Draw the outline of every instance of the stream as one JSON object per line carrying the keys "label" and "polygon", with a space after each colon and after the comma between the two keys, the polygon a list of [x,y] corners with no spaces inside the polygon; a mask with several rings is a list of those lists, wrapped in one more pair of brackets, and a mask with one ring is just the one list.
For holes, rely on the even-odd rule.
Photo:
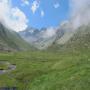
{"label": "stream", "polygon": [[0,61],[0,64],[6,65],[7,67],[7,69],[0,69],[0,74],[2,74],[7,73],[16,69],[16,65],[12,64],[8,63],[10,62],[4,61]]}

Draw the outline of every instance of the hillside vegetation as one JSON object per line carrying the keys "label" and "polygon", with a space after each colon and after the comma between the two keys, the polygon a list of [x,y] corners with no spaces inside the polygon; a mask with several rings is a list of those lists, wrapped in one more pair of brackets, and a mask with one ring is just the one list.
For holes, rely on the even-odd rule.
{"label": "hillside vegetation", "polygon": [[84,52],[70,53],[57,53],[45,52],[41,52],[37,51],[39,52],[28,52],[16,53],[12,53],[0,54],[0,61],[7,61],[12,64],[16,65],[16,69],[13,71],[9,72],[5,74],[1,74],[0,77],[0,87],[16,87],[20,90],[90,90],[90,78],[89,80],[90,74],[90,55],[89,51]]}
{"label": "hillside vegetation", "polygon": [[[84,50],[89,50],[90,48],[90,26],[83,26],[79,28],[74,32],[73,36],[65,43],[63,44],[57,44],[57,42],[53,43],[48,49],[48,50],[53,51],[66,51],[64,50],[69,51],[77,51],[81,50],[79,51]],[[68,35],[69,35],[69,34],[68,33]],[[67,38],[67,37],[66,36],[66,38]]]}
{"label": "hillside vegetation", "polygon": [[27,41],[25,41],[15,32],[6,28],[1,24],[0,25],[0,51],[11,51],[24,50],[28,50],[29,49],[30,51],[31,47],[28,43],[25,42]]}

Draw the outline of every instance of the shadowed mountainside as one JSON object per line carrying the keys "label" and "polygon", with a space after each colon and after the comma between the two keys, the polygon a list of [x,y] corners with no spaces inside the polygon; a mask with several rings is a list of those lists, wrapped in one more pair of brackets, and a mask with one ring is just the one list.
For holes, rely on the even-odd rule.
{"label": "shadowed mountainside", "polygon": [[30,44],[29,44],[20,37],[18,33],[15,32],[4,27],[3,24],[0,24],[0,51],[11,51],[15,50],[13,51],[22,50],[30,50],[31,48]]}

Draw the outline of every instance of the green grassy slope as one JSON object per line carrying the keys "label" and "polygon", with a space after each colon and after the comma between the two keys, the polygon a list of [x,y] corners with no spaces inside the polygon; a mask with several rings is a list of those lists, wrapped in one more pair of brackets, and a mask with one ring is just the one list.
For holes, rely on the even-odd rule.
{"label": "green grassy slope", "polygon": [[26,44],[28,43],[24,41],[16,32],[9,30],[6,28],[1,24],[0,25],[0,51],[2,51],[6,50],[4,51],[9,50],[26,50],[31,49],[30,45],[28,44]]}
{"label": "green grassy slope", "polygon": [[9,63],[17,65],[15,70],[2,75],[0,75],[0,87],[16,87],[20,90],[90,90],[90,78],[89,80],[90,74],[90,54],[89,52],[67,53],[59,53],[41,52],[25,52],[21,53],[12,53],[0,54],[0,61],[5,60],[3,61],[8,61]]}

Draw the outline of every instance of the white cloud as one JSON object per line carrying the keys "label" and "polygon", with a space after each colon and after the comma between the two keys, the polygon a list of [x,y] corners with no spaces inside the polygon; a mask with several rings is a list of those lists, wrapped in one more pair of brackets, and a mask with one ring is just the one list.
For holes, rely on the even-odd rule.
{"label": "white cloud", "polygon": [[0,22],[3,23],[4,23],[4,25],[13,30],[17,31],[21,31],[27,28],[27,21],[28,21],[25,15],[20,9],[16,7],[12,8],[11,5],[11,4],[10,0],[1,0],[0,3]]}
{"label": "white cloud", "polygon": [[90,0],[70,0],[71,14],[71,16],[73,20],[72,19],[73,27],[76,28],[77,28],[81,26],[82,25],[88,25],[86,24],[90,23]]}
{"label": "white cloud", "polygon": [[41,16],[42,18],[45,14],[43,10],[41,10]]}
{"label": "white cloud", "polygon": [[39,7],[40,2],[36,0],[34,1],[33,2],[31,8],[32,12],[35,13]]}
{"label": "white cloud", "polygon": [[60,7],[60,4],[59,3],[55,3],[54,5],[54,9],[55,7],[56,9]]}
{"label": "white cloud", "polygon": [[51,28],[46,28],[48,29],[44,31],[42,36],[44,37],[42,38],[49,38],[54,36],[55,34],[56,36],[56,30],[54,28],[50,27]]}
{"label": "white cloud", "polygon": [[30,4],[28,0],[22,0],[23,4],[21,5],[29,5]]}

